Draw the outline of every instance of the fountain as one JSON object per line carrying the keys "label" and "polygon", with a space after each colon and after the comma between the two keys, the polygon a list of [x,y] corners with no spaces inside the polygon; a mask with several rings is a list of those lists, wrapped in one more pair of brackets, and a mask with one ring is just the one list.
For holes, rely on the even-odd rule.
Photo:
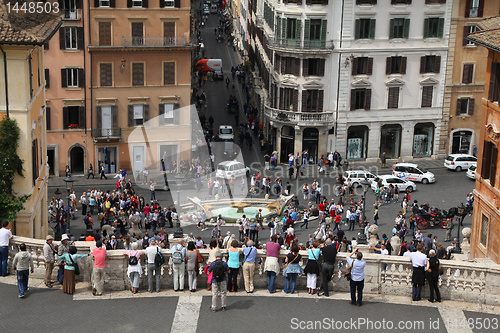
{"label": "fountain", "polygon": [[240,203],[236,203],[232,204],[232,207],[236,207],[237,209],[237,213],[240,214],[244,214],[244,208],[250,206],[250,204],[248,203],[238,202]]}

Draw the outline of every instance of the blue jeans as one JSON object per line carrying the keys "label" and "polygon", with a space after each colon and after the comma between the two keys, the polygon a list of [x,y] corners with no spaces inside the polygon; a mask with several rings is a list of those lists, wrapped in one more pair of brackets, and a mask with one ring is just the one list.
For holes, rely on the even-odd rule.
{"label": "blue jeans", "polygon": [[155,191],[151,191],[151,201],[155,200],[156,201]]}
{"label": "blue jeans", "polygon": [[23,270],[19,271],[18,269],[17,274],[17,279],[18,283],[19,295],[23,295],[26,293],[28,286],[28,284],[29,270]]}
{"label": "blue jeans", "polygon": [[296,281],[298,274],[299,273],[290,273],[286,275],[284,291],[286,293],[291,293],[293,294],[295,289]]}
{"label": "blue jeans", "polygon": [[0,247],[0,274],[1,276],[5,276],[7,275],[7,271],[8,253],[8,246],[4,246],[6,247]]}
{"label": "blue jeans", "polygon": [[412,298],[415,302],[415,300],[419,300],[421,299],[421,295],[422,285],[420,284],[413,284],[412,293]]}
{"label": "blue jeans", "polygon": [[270,293],[274,293],[275,292],[275,288],[274,287],[275,283],[276,273],[272,271],[267,271],[267,276],[268,290]]}
{"label": "blue jeans", "polygon": [[[360,281],[356,281],[350,280],[351,304],[352,303],[353,305],[358,304],[362,304],[362,300],[364,284],[364,280]],[[356,290],[357,288],[358,298],[356,302],[356,299]]]}

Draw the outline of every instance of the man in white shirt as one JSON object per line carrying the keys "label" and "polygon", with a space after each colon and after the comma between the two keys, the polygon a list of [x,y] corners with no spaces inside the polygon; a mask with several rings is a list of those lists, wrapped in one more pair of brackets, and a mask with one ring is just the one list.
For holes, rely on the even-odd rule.
{"label": "man in white shirt", "polygon": [[404,257],[409,257],[413,267],[412,281],[413,285],[412,292],[412,297],[413,301],[417,301],[421,300],[421,293],[422,287],[425,282],[425,268],[427,264],[427,257],[422,251],[425,245],[421,244],[418,244],[416,252],[412,252],[408,251],[404,253]]}
{"label": "man in white shirt", "polygon": [[148,290],[151,294],[153,291],[153,271],[156,278],[156,291],[160,293],[161,281],[161,266],[155,267],[155,257],[157,252],[161,250],[155,238],[151,237],[149,240],[149,246],[146,248],[145,253],[147,257],[148,282]]}
{"label": "man in white shirt", "polygon": [[0,230],[0,275],[4,277],[8,275],[7,273],[8,255],[8,250],[9,242],[13,237],[12,233],[11,233],[10,229],[7,229],[9,222],[5,221],[2,222],[2,227]]}

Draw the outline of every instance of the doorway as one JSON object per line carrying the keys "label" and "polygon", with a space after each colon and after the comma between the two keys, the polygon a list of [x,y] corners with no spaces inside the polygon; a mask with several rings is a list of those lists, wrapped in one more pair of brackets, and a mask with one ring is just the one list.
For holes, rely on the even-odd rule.
{"label": "doorway", "polygon": [[76,146],[71,149],[70,154],[70,167],[72,174],[83,174],[85,169],[84,166],[84,152],[82,147]]}
{"label": "doorway", "polygon": [[380,157],[386,151],[386,158],[391,159],[398,158],[400,157],[401,135],[402,127],[398,124],[391,124],[387,125],[383,125],[381,129],[380,154]]}
{"label": "doorway", "polygon": [[308,157],[310,162],[314,164],[317,161],[318,157],[318,144],[319,132],[317,128],[306,128],[303,132],[302,150],[305,151],[304,150],[308,152]]}
{"label": "doorway", "polygon": [[98,164],[103,163],[104,169],[105,169],[105,173],[116,173],[116,166],[117,160],[116,162],[117,154],[116,152],[117,148],[115,147],[101,147],[103,148],[98,148]]}
{"label": "doorway", "polygon": [[49,166],[49,175],[55,175],[55,150],[53,149],[48,149],[47,152],[47,162]]}
{"label": "doorway", "polygon": [[472,137],[472,131],[466,130],[459,130],[461,131],[456,131],[453,133],[452,144],[452,149],[451,153],[454,154],[470,154],[470,149]]}
{"label": "doorway", "polygon": [[293,127],[289,126],[283,126],[281,130],[281,137],[280,158],[280,162],[283,163],[288,163],[288,157],[289,153],[294,154],[294,149],[295,131]]}

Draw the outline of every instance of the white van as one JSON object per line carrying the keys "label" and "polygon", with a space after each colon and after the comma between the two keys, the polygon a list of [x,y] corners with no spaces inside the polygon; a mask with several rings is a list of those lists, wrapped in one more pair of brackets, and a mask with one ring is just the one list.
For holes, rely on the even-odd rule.
{"label": "white van", "polygon": [[218,10],[218,8],[217,4],[211,4],[211,8],[210,12],[213,14],[217,14]]}
{"label": "white van", "polygon": [[235,178],[249,176],[250,169],[240,162],[236,161],[225,161],[218,164],[216,173],[216,177],[219,178],[229,179],[234,176]]}
{"label": "white van", "polygon": [[227,141],[232,141],[234,138],[234,132],[232,126],[226,125],[221,125],[219,128],[218,135],[220,140]]}
{"label": "white van", "polygon": [[402,179],[419,182],[426,184],[435,182],[435,175],[427,170],[420,168],[417,164],[407,163],[398,163],[393,165],[393,170],[392,174]]}

